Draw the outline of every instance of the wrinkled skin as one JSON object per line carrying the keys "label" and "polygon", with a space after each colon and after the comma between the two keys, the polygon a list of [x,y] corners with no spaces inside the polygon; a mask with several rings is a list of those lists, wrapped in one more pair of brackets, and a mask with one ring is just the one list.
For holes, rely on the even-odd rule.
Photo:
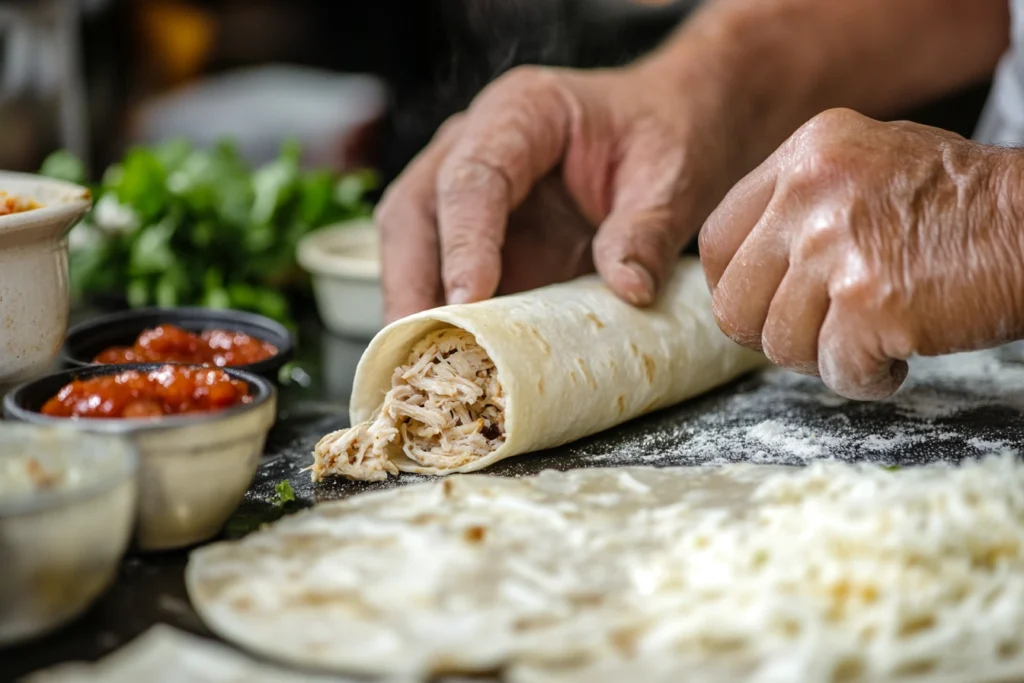
{"label": "wrinkled skin", "polygon": [[888,396],[899,387],[907,373],[906,359],[913,354],[932,355],[989,347],[1021,337],[1024,317],[1024,221],[1014,204],[1020,192],[1020,152],[976,144],[952,133],[907,122],[881,123],[847,110],[831,110],[815,117],[733,188],[707,220],[700,235],[701,254],[720,327],[738,343],[761,350],[775,363],[799,372],[819,375],[830,388],[847,398],[867,400]]}
{"label": "wrinkled skin", "polygon": [[590,72],[534,67],[515,68],[484,90],[465,113],[452,118],[386,193],[375,214],[384,241],[383,270],[386,316],[390,320],[445,303],[464,303],[571,279],[596,269],[616,294],[635,305],[651,304],[667,271],[729,186],[730,146],[714,81],[703,68],[691,78],[675,76],[688,95],[682,102],[674,88],[651,87],[666,80],[636,67]]}

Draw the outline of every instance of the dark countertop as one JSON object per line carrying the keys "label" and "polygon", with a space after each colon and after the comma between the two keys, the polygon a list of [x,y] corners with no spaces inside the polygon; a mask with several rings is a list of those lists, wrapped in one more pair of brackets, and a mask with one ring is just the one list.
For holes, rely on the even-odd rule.
{"label": "dark countertop", "polygon": [[[772,370],[752,376],[700,398],[570,446],[501,463],[489,472],[514,477],[546,469],[633,464],[663,466],[747,460],[801,465],[822,456],[905,465],[943,460],[950,461],[1024,447],[1024,353],[1010,347],[998,351],[926,362],[914,367],[907,387],[889,401],[870,404],[846,402],[827,392],[818,381]],[[288,479],[298,497],[285,511],[367,490],[419,481],[423,478],[406,475],[382,484],[339,482],[314,486],[300,469],[310,464],[312,447],[325,433],[347,425],[346,406],[354,371],[364,343],[336,338],[312,327],[303,331],[297,383],[282,388],[280,420],[269,438],[264,462],[244,502],[224,533],[229,537],[282,513],[272,502],[276,483]],[[189,605],[183,581],[187,550],[156,554],[128,555],[116,583],[84,616],[54,634],[22,646],[0,650],[0,681],[14,680],[27,673],[62,661],[98,659],[143,632],[158,621],[201,635],[210,636]]]}

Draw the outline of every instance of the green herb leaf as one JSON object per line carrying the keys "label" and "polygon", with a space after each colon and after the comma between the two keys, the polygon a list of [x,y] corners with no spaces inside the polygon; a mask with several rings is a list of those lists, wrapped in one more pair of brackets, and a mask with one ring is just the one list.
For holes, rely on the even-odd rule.
{"label": "green herb leaf", "polygon": [[85,184],[87,177],[86,169],[84,163],[68,151],[59,150],[49,155],[44,161],[40,171],[41,175],[78,184]]}
{"label": "green herb leaf", "polygon": [[[205,149],[195,149],[186,141],[177,140],[150,147],[133,147],[121,162],[108,168],[94,191],[106,224],[98,224],[91,213],[71,237],[71,287],[79,299],[125,296],[130,305],[199,305],[214,308],[237,308],[259,312],[294,328],[291,312],[293,301],[311,296],[309,278],[296,264],[295,251],[301,237],[330,223],[371,215],[364,194],[377,185],[376,173],[365,171],[341,176],[325,170],[303,170],[298,144],[284,144],[278,158],[255,171],[247,166],[229,141]],[[82,182],[86,171],[83,164],[65,151],[47,158],[43,171],[49,175]],[[132,217],[130,230],[107,218],[112,206]]]}
{"label": "green herb leaf", "polygon": [[275,504],[280,507],[282,507],[288,503],[295,501],[295,496],[293,488],[288,480],[283,480],[275,486],[276,497]]}

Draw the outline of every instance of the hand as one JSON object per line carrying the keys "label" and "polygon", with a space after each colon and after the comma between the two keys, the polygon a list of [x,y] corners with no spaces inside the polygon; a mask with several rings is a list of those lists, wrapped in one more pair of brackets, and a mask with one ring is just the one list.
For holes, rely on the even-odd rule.
{"label": "hand", "polygon": [[819,375],[830,388],[848,398],[866,400],[887,397],[900,386],[907,373],[906,359],[913,354],[934,355],[983,348],[1020,338],[1024,316],[1024,231],[1018,209],[1010,202],[1020,195],[1020,152],[976,144],[949,132],[907,122],[880,123],[847,110],[830,110],[809,121],[760,166],[735,186],[704,224],[699,244],[720,328],[740,344],[762,350],[773,362],[795,371]]}
{"label": "hand", "polygon": [[642,65],[624,69],[589,72],[534,67],[514,69],[479,94],[468,111],[451,119],[385,194],[376,215],[382,238],[383,282],[388,320],[448,302],[462,303],[566,280],[596,269],[616,294],[637,306],[651,303],[672,262],[728,187],[724,171],[726,153],[735,137],[729,135],[708,91],[715,79],[695,78],[684,99],[675,94],[678,88]]}

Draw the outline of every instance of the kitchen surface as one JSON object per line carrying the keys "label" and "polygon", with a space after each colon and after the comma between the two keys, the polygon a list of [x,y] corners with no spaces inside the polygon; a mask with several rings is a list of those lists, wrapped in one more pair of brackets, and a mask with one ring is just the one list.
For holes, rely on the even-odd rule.
{"label": "kitchen surface", "polygon": [[[764,464],[804,465],[820,457],[904,467],[1024,449],[1024,356],[1013,346],[992,352],[921,361],[913,367],[908,385],[895,398],[876,404],[852,404],[833,395],[816,380],[774,370],[749,377],[686,404],[638,420],[611,431],[553,451],[510,459],[489,470],[491,474],[516,477],[551,469],[636,466],[664,467],[749,461]],[[425,478],[406,474],[382,484],[338,481],[314,485],[302,470],[310,465],[312,448],[325,433],[347,426],[346,405],[354,370],[366,343],[330,334],[311,321],[304,328],[292,385],[281,388],[281,418],[270,436],[262,464],[242,506],[227,524],[224,536],[235,537],[311,505],[365,491],[422,482]],[[65,628],[34,642],[0,651],[0,669],[5,681],[60,662],[95,659],[112,652],[159,622],[207,637],[213,637],[189,605],[183,578],[188,550],[159,553],[130,553],[121,566],[116,584],[84,615]],[[296,499],[281,505],[278,485],[288,480]]]}
{"label": "kitchen surface", "polygon": [[[265,0],[0,0],[0,683],[76,662],[113,662],[99,680],[310,680],[444,681],[449,673],[510,683],[664,683],[701,671],[705,681],[968,683],[983,668],[996,680],[1019,680],[1024,668],[1024,348],[1004,320],[984,321],[1012,292],[1002,243],[984,229],[1016,230],[1001,212],[1017,195],[1004,183],[993,215],[977,220],[992,187],[966,184],[951,158],[978,168],[1015,152],[959,138],[974,133],[992,85],[991,65],[903,98],[926,77],[880,86],[891,70],[846,54],[839,66],[872,68],[865,86],[792,88],[802,71],[774,72],[766,55],[718,83],[704,64],[787,35],[794,19],[831,21],[833,9],[774,16],[769,5],[717,2],[728,22],[691,40],[703,48],[745,26],[744,38],[688,71],[686,97],[660,83],[671,70],[617,69],[662,44],[705,3],[700,0],[425,1],[368,3]],[[661,206],[693,212],[692,188],[741,204],[761,195],[723,192],[733,164],[771,135],[773,148],[807,119],[781,124],[761,109],[783,91],[772,112],[804,111],[793,101],[845,90],[873,105],[876,90],[897,102],[884,120],[842,112],[808,131],[839,131],[833,140],[798,133],[769,170],[767,205],[706,216],[700,259],[661,247],[692,215],[662,220]],[[441,163],[377,212],[386,190],[450,118],[507,71],[531,63],[567,69],[524,71],[471,113],[477,126],[448,133],[496,155],[451,174],[451,192],[439,193]],[[408,268],[410,286],[388,299],[424,297],[489,274],[469,247],[498,226],[500,296],[421,311],[383,330],[386,269]],[[949,347],[987,350],[912,358],[903,387],[884,400],[858,401],[836,378],[861,346],[894,330],[872,389],[900,377],[902,350],[951,334]],[[546,158],[553,139],[562,146],[520,205],[451,222],[452,215],[507,195],[521,146]],[[978,8],[961,0],[963,17],[906,4],[878,21],[919,26],[968,49]],[[788,293],[795,317],[773,331],[813,357],[812,367],[763,352],[786,285],[767,281],[780,265],[808,290]],[[837,273],[856,264],[865,229],[901,257],[896,263],[824,283],[807,264],[828,257]],[[799,180],[812,177],[822,211],[764,230],[778,196],[809,207]],[[631,224],[612,199],[658,190],[675,193]],[[753,319],[770,288],[756,334],[723,333],[726,305]],[[904,31],[878,32],[860,50],[909,51]],[[467,261],[462,283],[423,283],[436,261],[450,272]],[[691,156],[722,177],[705,186],[687,175]],[[699,135],[677,122],[702,119],[706,107],[722,106]],[[826,318],[853,323],[824,345]],[[783,252],[734,231],[779,240],[794,231]],[[519,127],[507,138],[478,112]],[[75,673],[39,682],[86,683],[97,679]],[[800,152],[815,161],[783,174]],[[852,217],[844,230],[813,230]]]}

